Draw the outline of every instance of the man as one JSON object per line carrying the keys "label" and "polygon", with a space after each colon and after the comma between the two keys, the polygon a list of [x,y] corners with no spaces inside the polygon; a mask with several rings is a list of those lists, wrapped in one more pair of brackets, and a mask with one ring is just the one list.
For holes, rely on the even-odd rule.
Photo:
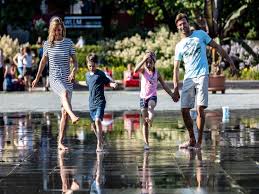
{"label": "man", "polygon": [[[178,101],[180,97],[178,85],[179,81],[179,70],[180,62],[183,61],[185,68],[185,72],[182,90],[181,105],[182,116],[186,127],[189,133],[189,141],[184,143],[179,146],[179,148],[191,148],[200,149],[202,142],[202,136],[204,127],[205,119],[205,115],[204,111],[208,104],[208,84],[209,68],[207,59],[206,54],[206,46],[208,45],[216,49],[218,53],[230,63],[231,69],[235,72],[236,70],[232,60],[222,48],[221,46],[211,39],[207,33],[202,30],[197,30],[191,31],[188,21],[187,15],[181,13],[176,16],[175,23],[182,37],[181,41],[177,44],[175,50],[174,73],[173,77],[174,85],[174,90],[175,96],[174,101]],[[194,134],[193,126],[193,122],[190,113],[190,109],[194,108],[195,100],[195,95],[196,97],[198,138],[196,142]]]}

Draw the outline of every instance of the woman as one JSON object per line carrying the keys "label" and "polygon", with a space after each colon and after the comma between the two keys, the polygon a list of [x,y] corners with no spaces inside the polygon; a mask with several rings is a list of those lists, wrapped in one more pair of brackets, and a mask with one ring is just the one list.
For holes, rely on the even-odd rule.
{"label": "woman", "polygon": [[[57,17],[53,17],[50,22],[48,40],[44,44],[43,50],[43,54],[35,80],[32,83],[32,87],[35,87],[38,81],[47,62],[49,62],[49,74],[50,85],[53,91],[60,97],[62,105],[62,109],[61,110],[62,114],[59,131],[58,146],[59,149],[69,149],[63,145],[64,132],[66,128],[69,114],[73,124],[77,122],[79,119],[72,111],[71,103],[73,84],[78,65],[77,64],[77,60],[75,54],[75,50],[73,44],[71,40],[65,37],[65,28],[61,18]],[[73,61],[74,65],[70,73],[70,64],[69,62],[71,56]]]}

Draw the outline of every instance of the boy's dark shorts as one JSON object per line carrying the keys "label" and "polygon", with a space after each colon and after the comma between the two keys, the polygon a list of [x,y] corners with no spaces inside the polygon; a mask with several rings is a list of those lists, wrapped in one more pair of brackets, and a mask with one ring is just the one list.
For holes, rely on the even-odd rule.
{"label": "boy's dark shorts", "polygon": [[141,98],[140,99],[140,107],[141,109],[148,108],[148,102],[151,100],[155,101],[156,104],[157,102],[157,96],[151,96],[151,97],[147,99]]}
{"label": "boy's dark shorts", "polygon": [[101,105],[94,109],[90,109],[90,116],[91,122],[94,122],[98,117],[102,122],[104,115],[104,113],[105,105]]}

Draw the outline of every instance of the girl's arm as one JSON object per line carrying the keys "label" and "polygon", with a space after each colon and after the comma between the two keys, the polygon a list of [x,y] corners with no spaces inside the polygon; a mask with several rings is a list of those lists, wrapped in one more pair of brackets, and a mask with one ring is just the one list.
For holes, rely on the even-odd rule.
{"label": "girl's arm", "polygon": [[35,79],[32,83],[32,88],[36,86],[37,82],[38,82],[44,68],[47,62],[48,58],[48,57],[44,55],[41,60],[39,66],[37,74]]}
{"label": "girl's arm", "polygon": [[142,60],[135,66],[134,73],[138,72],[140,70],[142,74],[144,69],[142,68],[141,70],[141,68],[148,58],[149,58],[150,54],[146,54]]}
{"label": "girl's arm", "polygon": [[166,92],[173,98],[174,98],[174,94],[173,93],[168,86],[164,81],[162,77],[160,75],[158,71],[158,80],[160,81],[161,85]]}

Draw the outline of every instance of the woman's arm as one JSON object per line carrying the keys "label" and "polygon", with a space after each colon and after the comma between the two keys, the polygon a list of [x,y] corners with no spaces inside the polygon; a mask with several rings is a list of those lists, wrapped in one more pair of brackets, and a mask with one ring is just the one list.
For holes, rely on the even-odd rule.
{"label": "woman's arm", "polygon": [[37,74],[35,79],[32,83],[32,88],[35,87],[38,82],[44,68],[47,62],[48,58],[48,57],[44,55],[41,60],[39,66]]}
{"label": "woman's arm", "polygon": [[72,59],[73,67],[70,74],[68,78],[70,82],[74,81],[75,80],[75,76],[77,72],[78,68],[78,64],[77,60],[76,55],[72,55],[71,57]]}

